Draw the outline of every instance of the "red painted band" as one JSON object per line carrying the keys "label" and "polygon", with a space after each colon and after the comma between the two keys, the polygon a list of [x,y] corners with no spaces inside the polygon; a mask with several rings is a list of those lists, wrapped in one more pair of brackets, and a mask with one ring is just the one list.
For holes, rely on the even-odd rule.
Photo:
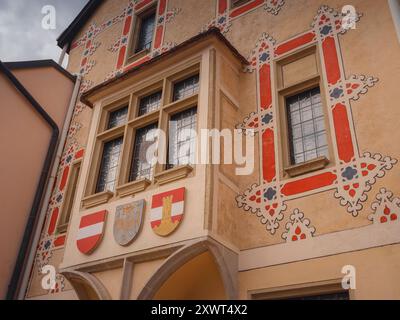
{"label": "red painted band", "polygon": [[157,49],[161,46],[162,42],[163,34],[163,26],[158,26],[156,32],[154,48]]}
{"label": "red painted band", "polygon": [[128,34],[130,30],[132,20],[132,16],[127,16],[125,20],[124,26],[123,33],[124,36],[128,35]]}
{"label": "red painted band", "polygon": [[219,0],[218,3],[218,13],[221,14],[222,14],[227,10],[228,6],[227,0]]}
{"label": "red painted band", "polygon": [[346,106],[339,103],[334,107],[332,112],[333,114],[333,118],[336,137],[337,148],[338,148],[339,159],[347,163],[351,161],[354,156],[354,150],[351,133],[349,121]]}
{"label": "red painted band", "polygon": [[337,83],[340,79],[341,75],[339,64],[338,56],[336,46],[335,39],[332,37],[328,37],[323,41],[322,45],[325,63],[325,68],[326,70],[328,83],[333,85]]}
{"label": "red painted band", "polygon": [[127,46],[124,46],[120,48],[117,64],[117,69],[119,69],[123,67],[125,57],[126,47]]}
{"label": "red painted band", "polygon": [[61,177],[60,188],[59,186],[60,191],[63,191],[64,187],[65,188],[67,181],[69,173],[69,166],[66,166],[63,171],[62,178]]}
{"label": "red painted band", "polygon": [[66,237],[64,234],[63,236],[59,236],[59,237],[55,239],[54,244],[55,247],[59,247],[64,245],[65,243]]}
{"label": "red painted band", "polygon": [[260,85],[260,97],[261,109],[263,110],[267,109],[271,106],[272,102],[271,80],[271,74],[270,65],[266,64],[261,67],[259,71]]}
{"label": "red painted band", "polygon": [[159,3],[159,8],[158,13],[159,15],[163,15],[165,13],[167,2],[167,0],[160,0]]}
{"label": "red painted band", "polygon": [[281,190],[282,194],[288,196],[295,195],[303,193],[324,187],[328,186],[333,184],[337,178],[337,176],[330,172],[317,175],[311,177],[296,181],[285,184]]}
{"label": "red painted band", "polygon": [[262,162],[263,168],[263,175],[264,179],[268,182],[272,182],[276,175],[275,154],[275,152],[274,133],[272,129],[267,129],[264,133],[262,138],[263,154],[263,164]]}
{"label": "red painted band", "polygon": [[48,230],[48,234],[51,235],[54,233],[56,226],[56,225],[58,218],[59,213],[59,209],[57,206],[53,211],[50,220]]}
{"label": "red painted band", "polygon": [[278,56],[293,50],[299,47],[309,43],[313,42],[315,38],[315,36],[314,32],[310,32],[296,38],[283,43],[278,46],[275,52],[276,55]]}
{"label": "red painted band", "polygon": [[250,2],[249,3],[238,8],[233,10],[232,11],[230,15],[231,18],[234,18],[250,10],[255,8],[260,5],[264,3],[264,0],[254,0]]}

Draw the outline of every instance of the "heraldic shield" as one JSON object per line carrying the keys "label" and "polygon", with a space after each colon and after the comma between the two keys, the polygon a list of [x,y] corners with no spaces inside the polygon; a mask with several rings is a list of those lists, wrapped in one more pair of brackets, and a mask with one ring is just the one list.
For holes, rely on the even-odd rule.
{"label": "heraldic shield", "polygon": [[182,220],[184,215],[184,206],[185,188],[182,188],[174,190],[165,193],[154,195],[152,200],[151,215],[151,226],[153,230],[157,235],[162,236],[167,236],[174,232]]}
{"label": "heraldic shield", "polygon": [[114,238],[117,243],[122,246],[125,246],[131,243],[135,238],[139,232],[142,224],[142,218],[145,206],[145,200],[140,200],[128,204],[122,205],[117,207],[115,217],[113,229]]}
{"label": "heraldic shield", "polygon": [[100,243],[103,237],[106,219],[108,211],[104,210],[99,212],[98,212],[82,217],[80,223],[76,241],[79,251],[85,254],[91,254],[97,247]]}

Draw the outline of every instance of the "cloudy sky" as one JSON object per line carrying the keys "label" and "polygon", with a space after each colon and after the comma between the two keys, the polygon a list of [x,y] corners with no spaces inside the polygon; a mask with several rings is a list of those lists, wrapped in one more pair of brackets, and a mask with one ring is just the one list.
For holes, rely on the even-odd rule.
{"label": "cloudy sky", "polygon": [[[52,59],[57,61],[62,50],[56,46],[56,39],[75,17],[89,0],[0,0],[0,60],[5,61],[35,60],[38,59]],[[46,14],[41,14],[42,8],[47,5],[54,6],[56,14],[56,28],[53,30],[46,30],[42,28],[42,21]]]}

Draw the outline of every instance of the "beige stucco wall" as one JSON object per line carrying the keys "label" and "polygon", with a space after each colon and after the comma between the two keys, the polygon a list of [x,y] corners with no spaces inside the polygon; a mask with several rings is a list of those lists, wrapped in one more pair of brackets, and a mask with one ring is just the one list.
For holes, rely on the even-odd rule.
{"label": "beige stucco wall", "polygon": [[[0,78],[1,104],[0,113],[1,124],[0,140],[3,156],[0,161],[0,174],[2,182],[0,188],[1,199],[0,220],[1,229],[0,234],[0,250],[2,257],[0,268],[0,297],[4,297],[15,263],[27,220],[31,207],[50,141],[51,131],[48,125],[26,100],[1,73]],[[54,68],[19,69],[12,72],[18,79],[54,120],[61,130],[69,103],[74,83]]]}
{"label": "beige stucco wall", "polygon": [[400,299],[400,288],[398,284],[400,280],[398,270],[400,266],[400,245],[393,245],[384,247],[337,255],[288,264],[279,265],[267,268],[262,268],[239,273],[239,295],[240,299],[247,299],[252,291],[267,291],[283,287],[289,289],[298,285],[305,287],[315,285],[315,283],[340,280],[345,276],[341,272],[343,267],[349,265],[354,266],[356,271],[356,289],[351,291],[351,298],[359,300],[368,299]]}
{"label": "beige stucco wall", "polygon": [[[334,196],[335,189],[287,201],[287,207],[278,232],[274,235],[270,234],[256,216],[237,207],[235,197],[253,184],[259,182],[260,169],[259,156],[259,138],[255,140],[255,169],[252,175],[237,177],[234,173],[235,166],[218,166],[213,172],[213,185],[204,185],[209,182],[206,169],[198,165],[194,177],[172,183],[158,189],[151,189],[136,196],[136,199],[145,199],[147,204],[143,230],[133,244],[127,247],[117,246],[112,235],[115,206],[133,201],[127,197],[89,210],[80,209],[79,203],[84,194],[87,177],[92,160],[95,133],[103,100],[99,99],[93,110],[87,108],[83,119],[84,127],[78,133],[78,139],[86,148],[78,192],[67,240],[66,249],[61,267],[73,268],[86,263],[95,264],[119,255],[126,255],[208,234],[230,247],[243,251],[257,248],[285,245],[281,236],[293,210],[299,208],[316,228],[315,242],[318,247],[318,238],[346,230],[356,230],[372,225],[367,216],[372,213],[371,205],[380,189],[384,187],[400,197],[400,170],[398,164],[373,186],[358,217],[352,217]],[[379,77],[379,82],[357,101],[351,101],[354,128],[360,153],[369,152],[400,158],[400,134],[396,128],[400,113],[395,101],[399,101],[398,78],[400,71],[400,49],[387,1],[355,0],[351,3],[363,15],[356,28],[339,37],[344,69],[347,79],[351,74]],[[331,279],[340,276],[340,267],[349,259],[359,266],[360,286],[355,298],[379,297],[398,297],[398,289],[390,285],[390,279],[396,279],[394,267],[384,267],[397,257],[398,246],[389,246],[379,249],[371,249],[327,257],[316,257],[312,260],[262,269],[263,260],[258,261],[258,270],[240,272],[240,297],[245,298],[248,290]],[[270,14],[261,7],[233,20],[229,32],[224,35],[242,55],[248,56],[263,32],[270,34],[279,43],[308,30],[320,6],[325,4],[339,11],[348,2],[344,0],[301,0],[286,2],[277,16]],[[222,129],[226,127],[232,129],[257,108],[257,89],[255,72],[247,73],[232,71],[232,62],[227,63],[218,56],[217,79],[215,110],[216,124]],[[187,188],[186,216],[177,232],[165,239],[155,236],[149,226],[149,209],[153,194],[183,186]],[[164,42],[174,42],[178,44],[199,33],[207,23],[215,17],[217,1],[169,0],[168,9],[176,8],[181,10],[166,26]],[[97,35],[96,40],[101,44],[90,58],[96,62],[92,70],[84,76],[84,81],[91,81],[93,85],[103,82],[106,76],[115,69],[118,53],[107,49],[120,38],[123,22],[119,22]],[[104,239],[98,249],[90,256],[84,256],[77,251],[75,237],[81,216],[106,208],[109,212]],[[79,39],[93,22],[98,25],[121,12],[128,1],[106,1],[86,24],[75,39]],[[159,259],[139,266],[134,270],[133,281],[132,298],[137,297],[140,287],[161,264]],[[372,292],[372,285],[364,283],[373,267],[385,269],[387,281],[373,283],[379,288]],[[211,229],[204,228],[205,203],[198,199],[207,193],[212,193],[212,220]],[[83,47],[71,50],[68,69],[72,72],[78,72],[83,52]],[[200,108],[201,125],[206,126],[208,95],[204,89],[208,84],[202,85]],[[299,245],[296,261],[309,256],[309,247]],[[292,248],[282,246],[282,255],[289,261]],[[363,248],[379,244],[366,242],[368,235],[363,234]],[[308,266],[321,271],[309,276],[306,271]],[[363,265],[369,256],[382,261]],[[118,291],[110,287],[114,299]],[[222,90],[228,94],[233,101],[223,95]],[[110,281],[111,275],[107,275],[106,286]],[[123,84],[117,90],[127,90]],[[256,277],[261,277],[262,281],[257,284]],[[114,276],[119,279],[120,275],[116,270]],[[349,247],[347,251],[360,250]],[[116,89],[111,95],[119,95]]]}

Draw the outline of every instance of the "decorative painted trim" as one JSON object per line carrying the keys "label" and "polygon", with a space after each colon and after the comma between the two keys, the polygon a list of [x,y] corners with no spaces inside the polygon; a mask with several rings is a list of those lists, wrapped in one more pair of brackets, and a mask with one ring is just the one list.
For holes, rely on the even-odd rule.
{"label": "decorative painted trim", "polygon": [[400,198],[393,198],[393,192],[389,191],[382,187],[379,194],[377,194],[376,199],[377,201],[372,203],[371,207],[374,212],[367,218],[375,224],[381,224],[392,223],[399,220],[400,216]]}
{"label": "decorative painted trim", "polygon": [[294,242],[309,239],[313,237],[316,230],[314,226],[310,226],[311,223],[309,219],[304,219],[304,213],[300,212],[299,209],[295,209],[290,217],[290,221],[286,225],[286,232],[282,233],[282,238],[286,240],[286,242]]}
{"label": "decorative painted trim", "polygon": [[230,29],[234,20],[239,18],[246,14],[259,8],[263,6],[265,11],[273,15],[278,15],[278,14],[285,3],[285,0],[253,0],[238,7],[233,8],[231,4],[231,0],[217,0],[216,17],[211,20],[202,30],[202,32],[214,27],[220,29],[221,33],[227,33]]}
{"label": "decorative painted trim", "polygon": [[[356,100],[378,81],[375,77],[353,76],[345,78],[343,62],[341,56],[338,36],[347,32],[341,27],[342,15],[327,6],[321,6],[312,24],[313,29],[295,37],[278,44],[274,38],[264,33],[257,43],[249,58],[250,64],[245,71],[250,72],[256,72],[258,97],[258,111],[250,114],[237,128],[244,130],[252,129],[259,134],[261,160],[260,182],[252,186],[236,198],[238,206],[257,215],[270,233],[275,234],[286,208],[286,201],[333,189],[342,206],[347,206],[347,211],[356,217],[363,208],[362,203],[367,200],[367,192],[371,190],[372,185],[397,163],[397,160],[377,154],[373,155],[367,152],[360,156],[355,133],[351,110],[350,100]],[[277,106],[273,103],[271,66],[273,61],[296,50],[312,45],[317,44],[323,67],[323,80],[327,88],[328,117],[334,134],[333,141],[335,166],[327,169],[295,178],[280,180],[277,141],[279,141],[276,122]]]}
{"label": "decorative painted trim", "polygon": [[[120,37],[108,50],[112,52],[118,52],[116,66],[112,72],[106,76],[105,81],[115,77],[130,69],[135,67],[173,48],[177,44],[173,43],[164,43],[166,24],[172,21],[175,16],[180,13],[181,9],[177,8],[168,9],[169,0],[134,0],[134,2],[130,2],[126,10],[123,26],[122,33]],[[141,9],[145,6],[153,4],[157,2],[157,12],[155,32],[152,50],[143,56],[129,64],[125,65],[126,57],[128,50],[129,37],[132,29],[132,24],[134,20],[134,16],[136,11]]]}

